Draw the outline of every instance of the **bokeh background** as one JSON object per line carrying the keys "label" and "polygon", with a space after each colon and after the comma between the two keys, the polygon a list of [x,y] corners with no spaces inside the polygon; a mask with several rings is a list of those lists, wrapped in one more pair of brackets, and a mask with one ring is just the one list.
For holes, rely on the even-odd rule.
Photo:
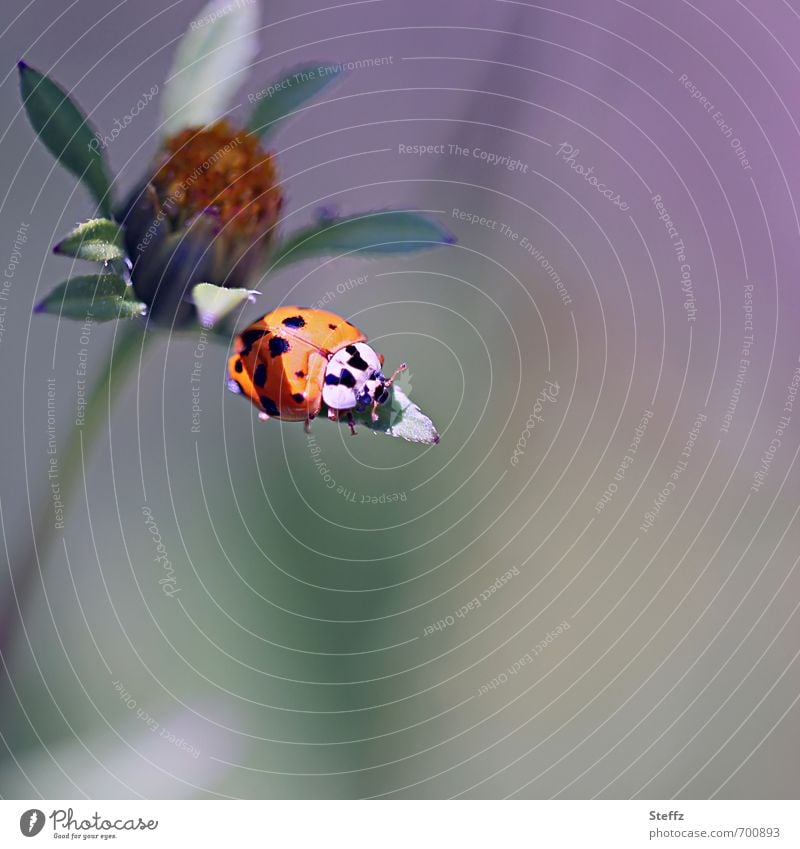
{"label": "bokeh background", "polygon": [[[83,341],[79,324],[31,314],[33,304],[71,271],[49,246],[91,211],[88,197],[38,143],[20,108],[15,63],[21,57],[61,82],[106,133],[167,75],[177,40],[202,11],[200,1],[6,0],[2,35],[3,183],[0,236],[3,279],[0,590],[11,599],[30,568],[34,579],[3,625],[10,634],[0,692],[0,794],[13,797],[796,797],[799,784],[798,609],[800,399],[792,404],[800,366],[798,255],[800,8],[795,2],[557,0],[548,4],[486,0],[367,0],[337,4],[260,0],[262,51],[236,101],[244,115],[248,97],[289,68],[307,61],[361,63],[282,131],[276,150],[288,199],[286,225],[306,224],[321,204],[349,211],[395,207],[431,210],[459,237],[456,245],[400,259],[306,262],[273,277],[249,319],[280,303],[313,304],[332,291],[328,306],[363,328],[390,362],[409,361],[405,385],[443,433],[439,446],[423,447],[317,422],[311,442],[299,425],[258,422],[251,407],[225,391],[225,347],[164,334],[149,347],[132,380],[116,387],[110,420],[82,451],[83,472],[50,547],[32,548],[32,525],[49,495],[49,439],[62,448],[75,422],[79,358],[92,379],[104,368],[117,327],[97,324]],[[122,189],[133,185],[156,151],[160,121],[157,97],[106,148]],[[158,527],[180,591],[168,598],[144,507]],[[193,433],[191,371],[201,361],[199,428]],[[410,154],[413,145],[443,145],[442,153]]]}

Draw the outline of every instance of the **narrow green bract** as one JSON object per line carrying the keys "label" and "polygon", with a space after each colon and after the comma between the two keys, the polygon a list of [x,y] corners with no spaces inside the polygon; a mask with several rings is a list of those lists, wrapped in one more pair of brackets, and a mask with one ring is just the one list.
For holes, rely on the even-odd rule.
{"label": "narrow green bract", "polygon": [[296,111],[308,100],[312,98],[339,76],[339,72],[324,64],[317,64],[300,67],[257,92],[252,94],[256,104],[248,122],[247,130],[265,139],[275,131],[279,123]]}
{"label": "narrow green bract", "polygon": [[40,139],[57,160],[79,178],[91,192],[104,215],[110,216],[112,207],[111,184],[106,165],[97,140],[87,119],[65,91],[49,78],[20,61],[18,66],[22,99],[30,122]]}
{"label": "narrow green bract", "polygon": [[144,314],[145,306],[137,300],[131,287],[120,277],[114,274],[101,274],[74,277],[57,286],[47,297],[36,306],[35,311],[54,314],[69,318],[82,319],[90,318],[98,322],[124,318],[133,318]]}
{"label": "narrow green bract", "polygon": [[123,259],[125,254],[121,229],[115,222],[107,219],[93,219],[79,225],[53,248],[55,253],[96,262],[102,262]]}
{"label": "narrow green bract", "polygon": [[199,322],[202,326],[210,328],[216,325],[219,321],[253,296],[251,290],[240,288],[226,288],[207,283],[200,283],[192,288],[192,299],[197,309]]}
{"label": "narrow green bract", "polygon": [[205,126],[224,115],[228,100],[244,79],[244,72],[249,68],[257,53],[258,6],[257,2],[234,4],[227,0],[211,0],[193,21],[178,45],[173,66],[163,89],[162,101],[163,131],[165,135],[172,135],[189,126]]}
{"label": "narrow green bract", "polygon": [[290,235],[279,245],[268,263],[271,271],[290,263],[324,255],[341,255],[354,253],[372,255],[407,253],[453,243],[455,238],[440,224],[422,213],[389,210],[368,212],[346,217],[325,218],[316,224]]}

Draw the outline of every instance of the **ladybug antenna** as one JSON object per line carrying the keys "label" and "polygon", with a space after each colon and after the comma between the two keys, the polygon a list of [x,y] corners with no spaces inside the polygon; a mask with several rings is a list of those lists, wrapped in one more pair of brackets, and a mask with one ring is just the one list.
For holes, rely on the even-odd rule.
{"label": "ladybug antenna", "polygon": [[407,363],[403,362],[398,367],[387,381],[385,385],[388,387],[390,387],[399,374],[405,371],[408,367]]}

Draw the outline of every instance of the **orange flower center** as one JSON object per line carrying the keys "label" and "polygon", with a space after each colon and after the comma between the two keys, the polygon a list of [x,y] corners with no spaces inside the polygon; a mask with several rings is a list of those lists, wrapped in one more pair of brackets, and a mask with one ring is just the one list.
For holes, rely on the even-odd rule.
{"label": "orange flower center", "polygon": [[165,142],[165,158],[152,180],[163,209],[177,228],[201,213],[212,213],[222,225],[223,233],[230,237],[243,237],[247,241],[267,239],[277,221],[283,197],[272,156],[262,149],[258,137],[241,130],[236,132],[225,119],[205,128],[187,128]]}

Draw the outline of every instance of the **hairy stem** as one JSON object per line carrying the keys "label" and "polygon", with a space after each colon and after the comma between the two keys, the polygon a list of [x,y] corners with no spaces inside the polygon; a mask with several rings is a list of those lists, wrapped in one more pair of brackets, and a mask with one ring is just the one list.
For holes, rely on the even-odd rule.
{"label": "hairy stem", "polygon": [[[100,426],[110,415],[114,398],[119,395],[126,375],[130,373],[149,337],[139,322],[127,322],[119,333],[104,370],[96,380],[87,399],[83,426],[72,429],[62,455],[64,459],[59,470],[60,494],[65,501],[74,491],[83,471],[81,441],[90,445]],[[61,538],[55,523],[50,489],[48,485],[37,519],[31,526],[32,535],[26,550],[17,561],[20,565],[16,570],[9,561],[10,585],[8,595],[2,602],[2,612],[0,616],[0,655],[7,670],[14,641],[19,633],[30,594],[34,587],[36,574],[43,582],[43,567],[51,556],[54,543]]]}

